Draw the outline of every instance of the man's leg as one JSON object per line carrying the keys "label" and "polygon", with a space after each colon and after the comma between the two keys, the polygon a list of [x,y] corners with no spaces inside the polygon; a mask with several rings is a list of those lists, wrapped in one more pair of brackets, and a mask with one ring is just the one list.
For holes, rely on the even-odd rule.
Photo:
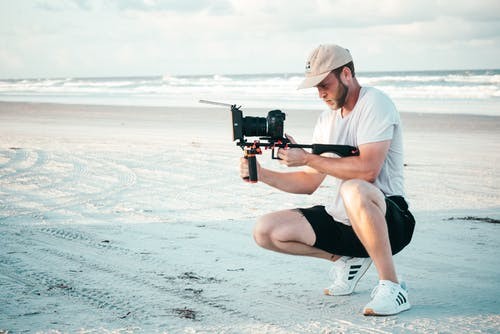
{"label": "man's leg", "polygon": [[327,252],[314,247],[313,246],[316,240],[316,236],[312,227],[305,217],[298,210],[284,210],[267,214],[259,218],[254,228],[253,235],[256,242],[261,247],[278,252],[289,254],[316,257],[334,261],[339,257]]}
{"label": "man's leg", "polygon": [[386,207],[385,198],[382,192],[371,183],[361,180],[350,180],[343,183],[341,193],[348,216],[354,231],[360,240],[376,266],[380,280],[388,280],[397,283],[398,281],[395,270],[385,217]]}
{"label": "man's leg", "polygon": [[388,232],[387,224],[385,220],[386,206],[385,198],[381,191],[372,184],[362,180],[349,180],[344,183],[342,187],[341,192],[348,215],[355,232],[373,261],[379,274],[379,282],[372,299],[363,309],[363,315],[394,315],[411,308],[406,287],[398,282],[392,257],[392,252]]}
{"label": "man's leg", "polygon": [[[370,258],[362,258],[342,257],[327,251],[312,247],[316,241],[316,236],[315,231],[308,220],[313,217],[306,218],[303,213],[296,210],[286,210],[267,214],[259,219],[254,229],[254,237],[256,241],[260,246],[271,250],[288,254],[308,256],[326,259],[334,262],[332,269],[330,271],[330,276],[333,282],[328,288],[324,289],[324,294],[338,296],[351,294],[371,263]],[[324,233],[333,233],[327,231]],[[317,217],[313,219],[321,219]]]}

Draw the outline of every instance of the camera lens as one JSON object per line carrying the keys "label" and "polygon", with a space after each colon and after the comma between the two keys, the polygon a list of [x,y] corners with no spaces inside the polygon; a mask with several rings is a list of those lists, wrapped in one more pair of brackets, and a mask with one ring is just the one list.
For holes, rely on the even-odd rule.
{"label": "camera lens", "polygon": [[256,117],[246,116],[248,117],[244,117],[243,126],[243,134],[246,136],[267,136],[267,122],[266,118],[262,117]]}
{"label": "camera lens", "polygon": [[268,136],[274,139],[278,139],[283,138],[284,126],[284,122],[286,115],[282,112],[279,110],[273,110],[268,113],[267,119],[268,135]]}

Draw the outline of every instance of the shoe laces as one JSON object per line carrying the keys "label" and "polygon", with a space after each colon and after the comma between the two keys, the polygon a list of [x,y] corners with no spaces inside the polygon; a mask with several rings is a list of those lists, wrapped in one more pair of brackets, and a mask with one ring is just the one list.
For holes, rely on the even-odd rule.
{"label": "shoe laces", "polygon": [[396,285],[391,285],[380,283],[372,290],[371,294],[371,298],[375,299],[376,298],[380,298],[389,297],[394,294],[397,287]]}
{"label": "shoe laces", "polygon": [[330,279],[336,283],[344,282],[345,281],[342,276],[342,273],[345,272],[345,267],[347,266],[347,262],[343,257],[334,262],[332,267],[330,270],[329,275]]}
{"label": "shoe laces", "polygon": [[345,290],[350,288],[350,282],[347,280],[348,276],[344,273],[348,272],[348,268],[349,264],[348,262],[348,258],[342,257],[334,263],[331,269],[329,274],[330,278],[333,282],[331,288],[337,291],[340,290]]}

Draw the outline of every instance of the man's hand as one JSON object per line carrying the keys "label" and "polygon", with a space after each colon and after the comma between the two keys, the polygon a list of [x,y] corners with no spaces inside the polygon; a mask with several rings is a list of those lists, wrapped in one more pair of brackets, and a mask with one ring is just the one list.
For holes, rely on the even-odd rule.
{"label": "man's hand", "polygon": [[[284,149],[280,148],[278,151],[278,156],[281,160],[280,159],[280,163],[285,165],[289,167],[295,167],[307,165],[306,164],[308,152],[303,149],[299,148],[288,148]],[[289,139],[291,144],[296,144],[296,141],[290,135],[286,134],[286,138]]]}
{"label": "man's hand", "polygon": [[[240,175],[242,179],[246,182],[249,182],[249,168],[248,159],[244,157],[241,157],[240,160]],[[260,178],[261,171],[261,167],[258,161],[256,161],[257,169],[257,177]]]}

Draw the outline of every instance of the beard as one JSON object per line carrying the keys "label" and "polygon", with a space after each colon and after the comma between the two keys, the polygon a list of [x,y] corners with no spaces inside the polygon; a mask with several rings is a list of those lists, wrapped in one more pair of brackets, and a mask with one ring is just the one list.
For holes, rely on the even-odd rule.
{"label": "beard", "polygon": [[345,105],[346,99],[349,89],[349,87],[341,82],[340,81],[343,91],[341,95],[337,101],[336,101],[339,108],[341,108]]}
{"label": "beard", "polygon": [[341,108],[345,105],[347,95],[349,90],[348,86],[344,84],[339,80],[339,85],[336,93],[336,97],[329,99],[329,101],[324,101],[329,105],[332,110],[337,110]]}
{"label": "beard", "polygon": [[340,91],[340,95],[338,98],[334,99],[334,101],[338,109],[342,108],[345,104],[345,103],[349,88],[345,85],[339,80],[340,81],[339,90],[342,89],[341,93]]}

